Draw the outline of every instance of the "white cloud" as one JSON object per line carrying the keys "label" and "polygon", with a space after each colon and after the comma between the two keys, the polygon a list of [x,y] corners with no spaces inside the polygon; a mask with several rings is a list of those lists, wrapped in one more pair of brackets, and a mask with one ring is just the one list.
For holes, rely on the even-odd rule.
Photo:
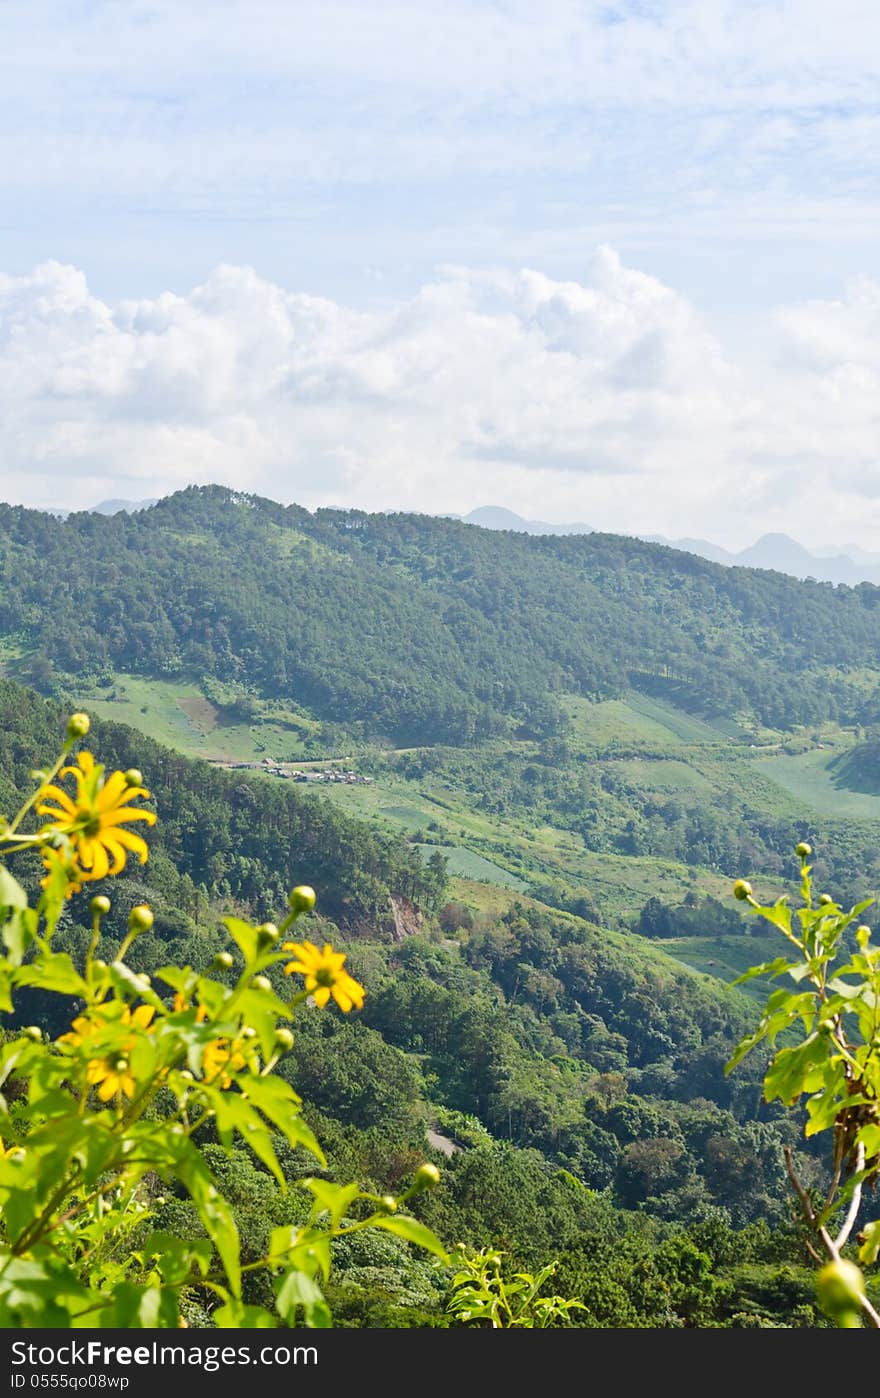
{"label": "white cloud", "polygon": [[194,482],[219,481],[288,501],[463,512],[486,502],[503,503],[535,518],[582,519],[619,532],[701,533],[740,544],[764,529],[786,528],[817,544],[857,529],[865,542],[880,544],[880,432],[880,287],[867,280],[854,282],[841,299],[780,308],[772,322],[754,321],[754,337],[773,347],[762,360],[726,351],[682,296],[600,248],[583,282],[558,281],[533,270],[447,268],[409,299],[366,312],[273,285],[248,268],[222,266],[190,293],[108,305],[91,294],[81,271],[55,261],[23,277],[0,277],[0,491],[4,498],[44,505],[87,505],[106,495],[140,498]]}

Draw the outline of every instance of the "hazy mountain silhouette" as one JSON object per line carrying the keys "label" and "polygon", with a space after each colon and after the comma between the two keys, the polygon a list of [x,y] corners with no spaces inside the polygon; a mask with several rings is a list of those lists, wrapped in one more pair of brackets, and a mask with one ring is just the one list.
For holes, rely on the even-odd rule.
{"label": "hazy mountain silhouette", "polygon": [[114,515],[121,512],[131,513],[149,508],[159,502],[156,498],[137,501],[133,501],[121,499],[109,499],[91,507],[90,512],[108,515]]}
{"label": "hazy mountain silhouette", "polygon": [[[660,535],[637,536],[729,566],[740,566],[776,571],[802,579],[808,578],[853,586],[864,580],[880,586],[880,555],[873,554],[856,545],[846,545],[846,551],[827,547],[814,553],[784,533],[768,533],[740,552],[733,552],[707,540],[696,538],[671,539]],[[557,524],[527,519],[503,507],[483,506],[462,517],[466,522],[490,529],[537,534],[564,535],[593,533],[592,527],[584,523]]]}
{"label": "hazy mountain silhouette", "polygon": [[507,530],[537,535],[558,535],[585,534],[594,532],[592,526],[584,523],[558,524],[535,520],[528,520],[503,507],[485,506],[475,509],[463,517],[464,522],[475,524],[488,529]]}

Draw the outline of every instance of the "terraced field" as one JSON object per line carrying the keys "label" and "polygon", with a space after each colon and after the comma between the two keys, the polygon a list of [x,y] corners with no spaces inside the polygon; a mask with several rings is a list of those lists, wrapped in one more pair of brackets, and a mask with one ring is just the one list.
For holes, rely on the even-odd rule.
{"label": "terraced field", "polygon": [[759,770],[786,791],[797,797],[799,801],[823,815],[842,818],[880,820],[880,795],[854,790],[845,784],[846,777],[839,760],[840,750],[817,749],[795,756],[777,756],[761,760]]}

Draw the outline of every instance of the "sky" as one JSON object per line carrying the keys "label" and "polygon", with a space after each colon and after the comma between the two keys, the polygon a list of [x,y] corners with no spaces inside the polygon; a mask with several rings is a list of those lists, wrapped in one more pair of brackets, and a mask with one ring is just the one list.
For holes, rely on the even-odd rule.
{"label": "sky", "polygon": [[780,529],[813,546],[880,543],[880,7],[866,0],[417,0],[1,0],[0,22],[0,499],[45,507],[84,508],[110,496],[138,500],[213,480],[299,504],[464,513],[481,504],[501,504],[526,516],[629,533],[701,536],[736,549]]}

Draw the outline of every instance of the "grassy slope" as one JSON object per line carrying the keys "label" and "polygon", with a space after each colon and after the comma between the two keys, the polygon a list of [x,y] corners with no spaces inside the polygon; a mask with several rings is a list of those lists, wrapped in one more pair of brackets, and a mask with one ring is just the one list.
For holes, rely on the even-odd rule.
{"label": "grassy slope", "polygon": [[187,756],[205,758],[209,760],[259,761],[267,756],[280,761],[297,760],[305,750],[304,739],[315,725],[306,720],[262,718],[251,723],[231,721],[202,695],[196,684],[118,673],[113,685],[91,688],[84,686],[80,692],[82,704],[97,716],[120,722],[137,729],[156,741],[174,748]]}
{"label": "grassy slope", "polygon": [[[386,829],[416,837],[427,858],[437,848],[446,856],[455,894],[475,908],[487,911],[525,893],[533,881],[550,879],[590,896],[604,921],[616,925],[631,923],[651,895],[671,904],[680,903],[689,891],[728,899],[729,881],[711,870],[693,869],[677,861],[590,852],[578,835],[551,825],[539,825],[517,814],[489,815],[475,808],[467,791],[453,786],[442,771],[416,783],[385,773],[371,785],[343,786],[323,784],[298,789],[326,796],[350,813]],[[565,700],[572,723],[570,740],[575,750],[607,754],[623,749],[614,769],[663,798],[680,794],[712,801],[713,794],[735,786],[764,808],[785,815],[802,811],[805,803],[826,814],[880,816],[880,797],[847,791],[830,767],[849,740],[840,734],[795,758],[745,741],[657,699],[634,693],[626,699],[592,704],[574,696]],[[192,684],[120,674],[112,687],[82,693],[82,705],[98,715],[120,720],[185,754],[219,760],[301,759],[317,726],[308,718],[285,713],[282,720],[268,712],[250,722],[230,722]],[[714,938],[708,928],[706,936],[661,944],[664,951],[700,971],[728,981],[751,963],[776,952],[763,938]],[[758,881],[757,892],[774,897],[779,890]]]}

